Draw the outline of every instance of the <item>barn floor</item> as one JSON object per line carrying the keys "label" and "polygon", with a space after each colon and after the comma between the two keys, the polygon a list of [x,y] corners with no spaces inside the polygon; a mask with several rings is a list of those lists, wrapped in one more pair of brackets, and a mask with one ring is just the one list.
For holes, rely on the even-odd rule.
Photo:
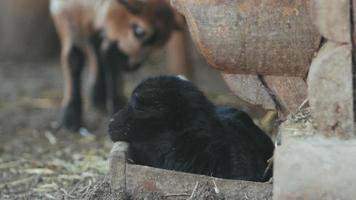
{"label": "barn floor", "polygon": [[[106,124],[108,116],[100,115],[89,109],[86,101],[85,121],[86,127],[93,135],[84,137],[77,133],[70,133],[62,130],[58,131],[51,128],[59,117],[62,85],[60,67],[57,60],[45,62],[33,63],[0,62],[0,199],[78,199],[88,198],[88,194],[95,187],[94,183],[101,179],[107,171],[107,159],[112,144],[106,134]],[[197,64],[197,83],[215,102],[236,105],[242,105],[226,88],[218,73],[207,67],[205,63],[198,59]],[[126,88],[127,95],[137,83],[145,77],[168,73],[163,63],[152,59],[148,65],[135,74],[131,74],[126,77],[128,84]]]}

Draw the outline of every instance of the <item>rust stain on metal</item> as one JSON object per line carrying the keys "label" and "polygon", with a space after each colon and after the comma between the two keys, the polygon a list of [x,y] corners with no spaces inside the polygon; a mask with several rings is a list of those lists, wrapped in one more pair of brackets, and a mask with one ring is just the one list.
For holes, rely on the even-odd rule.
{"label": "rust stain on metal", "polygon": [[144,181],[143,184],[143,188],[147,191],[149,191],[153,192],[158,191],[158,189],[155,182],[150,180],[146,181]]}
{"label": "rust stain on metal", "polygon": [[299,10],[296,8],[288,7],[284,7],[283,10],[283,12],[282,12],[284,16],[299,15]]}
{"label": "rust stain on metal", "polygon": [[215,55],[212,51],[208,46],[204,44],[204,40],[201,39],[200,30],[202,29],[197,25],[196,21],[190,12],[186,12],[184,13],[186,18],[187,19],[191,34],[195,43],[198,47],[200,51],[201,54],[206,58],[207,62],[215,68],[219,70],[224,71],[227,73],[236,73],[236,71],[234,70],[229,70],[232,68],[230,67],[219,64],[218,64],[214,61],[216,60]]}
{"label": "rust stain on metal", "polygon": [[214,54],[210,48],[206,46],[203,42],[199,42],[199,48],[203,56],[205,56],[206,59],[209,64],[215,68],[226,73],[236,73],[237,71],[232,69],[235,69],[231,66],[226,66],[225,64],[221,63],[216,63],[215,61],[216,59]]}
{"label": "rust stain on metal", "polygon": [[239,5],[239,10],[240,12],[244,12],[248,13],[254,10],[258,7],[265,7],[269,6],[272,7],[276,6],[276,4],[280,1],[278,0],[267,0],[269,1],[261,0],[246,0]]}
{"label": "rust stain on metal", "polygon": [[258,3],[256,0],[249,0],[245,1],[238,6],[239,10],[239,12],[246,13],[252,12],[250,11],[254,9],[255,9],[257,5],[258,6],[260,4],[260,0]]}

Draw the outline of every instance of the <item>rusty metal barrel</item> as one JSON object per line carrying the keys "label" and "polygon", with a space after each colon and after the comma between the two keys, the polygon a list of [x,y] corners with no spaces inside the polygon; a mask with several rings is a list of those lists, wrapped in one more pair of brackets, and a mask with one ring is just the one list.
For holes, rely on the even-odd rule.
{"label": "rusty metal barrel", "polygon": [[194,42],[201,53],[212,66],[222,72],[225,80],[235,94],[250,103],[262,105],[265,109],[276,109],[280,111],[282,117],[295,112],[307,96],[307,86],[305,80],[313,57],[320,47],[321,36],[311,20],[308,12],[309,0],[292,1],[288,0],[228,0],[224,1],[218,0],[171,0],[172,5],[185,16]]}
{"label": "rusty metal barrel", "polygon": [[304,77],[308,70],[313,54],[317,51],[320,41],[320,36],[310,20],[307,9],[307,5],[308,1],[272,0],[228,0],[224,1],[218,0],[172,0],[173,5],[186,17],[193,40],[200,51],[213,67],[228,73],[251,74],[289,76],[297,76]]}

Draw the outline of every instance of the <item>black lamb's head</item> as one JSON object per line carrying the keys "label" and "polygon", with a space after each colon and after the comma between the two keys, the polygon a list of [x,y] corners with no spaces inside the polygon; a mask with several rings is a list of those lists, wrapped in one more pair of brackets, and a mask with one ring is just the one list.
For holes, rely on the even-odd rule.
{"label": "black lamb's head", "polygon": [[175,76],[159,76],[161,77],[150,78],[140,83],[134,90],[130,100],[126,106],[114,115],[110,122],[109,129],[110,138],[114,141],[126,141],[130,142],[132,138],[144,140],[151,138],[156,134],[168,131],[173,132],[183,127],[188,124],[199,115],[208,117],[214,115],[214,105],[190,82]]}

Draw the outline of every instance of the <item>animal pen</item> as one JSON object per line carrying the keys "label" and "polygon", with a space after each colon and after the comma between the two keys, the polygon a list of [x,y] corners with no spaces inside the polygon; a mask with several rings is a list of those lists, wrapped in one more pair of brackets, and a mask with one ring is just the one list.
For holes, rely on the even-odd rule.
{"label": "animal pen", "polygon": [[356,191],[353,169],[356,165],[353,158],[356,153],[356,143],[354,139],[353,83],[354,47],[354,23],[352,1],[346,0],[229,0],[225,1],[217,0],[200,1],[196,0],[172,0],[172,5],[185,16],[194,43],[201,53],[212,66],[221,72],[230,89],[239,97],[255,105],[261,105],[266,109],[276,109],[281,123],[276,140],[277,147],[275,153],[273,165],[274,169],[273,186],[269,183],[260,183],[226,180],[137,166],[126,163],[125,155],[121,143],[115,144],[110,157],[110,171],[108,177],[114,188],[124,188],[128,191],[133,191],[138,188],[148,192],[159,192],[169,199],[186,199],[190,193],[193,200],[196,183],[210,181],[228,199],[353,199]]}
{"label": "animal pen", "polygon": [[[157,199],[271,199],[279,200],[310,199],[355,199],[356,194],[355,173],[356,162],[354,158],[356,154],[355,130],[355,67],[356,63],[355,46],[355,33],[356,1],[352,0],[171,0],[171,5],[185,17],[194,45],[213,68],[219,71],[231,91],[240,98],[253,105],[259,105],[268,110],[277,110],[279,126],[275,140],[276,148],[273,160],[273,181],[262,183],[223,179],[140,166],[128,163],[126,157],[126,146],[122,143],[115,143],[109,155],[108,172],[105,178],[110,184],[111,190],[106,192],[114,192],[116,197],[124,199],[125,193],[137,193],[158,194]],[[39,54],[51,54],[47,42],[55,40],[45,32],[54,32],[47,13],[47,18],[39,15],[38,18],[46,18],[47,23],[35,24],[39,41],[29,38],[10,42],[13,32],[31,37],[30,33],[11,29],[18,29],[23,24],[0,30],[3,35],[0,42],[6,47],[0,49],[2,56],[7,54],[16,55],[25,52],[31,57],[38,56],[34,50],[18,48],[15,52],[10,52],[7,47],[14,42],[25,43],[30,47],[39,45]],[[8,19],[0,17],[0,25],[12,17],[14,21],[25,18],[28,4],[45,1],[30,1],[22,0],[24,10],[5,9],[11,7],[17,8],[11,0],[0,3],[7,6],[0,6],[0,13],[9,13]],[[15,12],[26,13],[21,16],[14,16]],[[7,185],[0,183],[0,198],[1,190]],[[156,199],[153,194],[145,199]],[[41,4],[38,9],[44,9]]]}

